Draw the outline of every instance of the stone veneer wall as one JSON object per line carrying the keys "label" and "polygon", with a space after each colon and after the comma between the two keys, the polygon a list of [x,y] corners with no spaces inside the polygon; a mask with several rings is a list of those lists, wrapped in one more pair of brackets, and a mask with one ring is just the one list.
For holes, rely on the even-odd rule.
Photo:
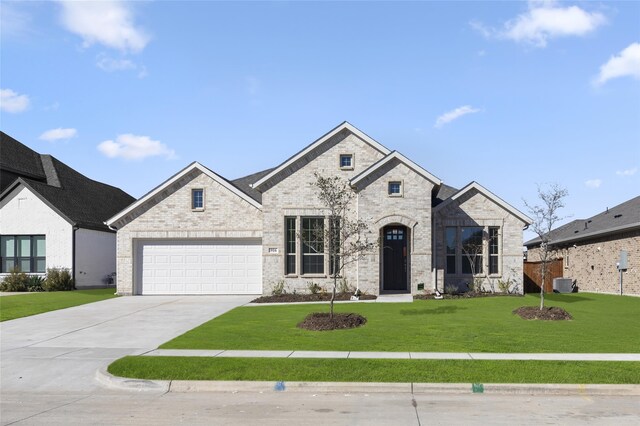
{"label": "stone veneer wall", "polygon": [[487,242],[484,243],[483,256],[483,289],[490,291],[492,283],[495,291],[498,291],[497,280],[507,281],[511,280],[519,293],[523,292],[523,245],[522,233],[525,223],[481,193],[474,189],[458,199],[439,209],[434,214],[435,221],[434,232],[437,283],[438,287],[442,292],[446,285],[463,286],[465,282],[471,282],[471,276],[460,274],[451,275],[445,274],[446,255],[445,250],[445,227],[450,226],[464,226],[500,227],[499,234],[499,274],[487,276],[488,266],[488,251]]}
{"label": "stone veneer wall", "polygon": [[[262,238],[262,211],[239,197],[199,170],[194,170],[156,196],[153,201],[140,207],[114,225],[118,228],[117,237],[117,290],[119,294],[126,295],[136,294],[140,290],[134,288],[134,275],[135,261],[134,257],[135,243],[140,240],[149,239],[185,239],[197,238],[204,239],[251,238]],[[204,189],[205,210],[201,211],[192,211],[191,206],[191,189]]]}
{"label": "stone veneer wall", "polygon": [[[623,294],[640,295],[640,230],[634,230],[593,239],[575,242],[575,248],[572,244],[559,248],[554,254],[554,258],[564,258],[564,277],[575,280],[579,290],[584,292],[619,293],[619,281],[620,275],[616,265],[619,260],[620,251],[625,249],[628,253],[628,269],[623,274]],[[539,249],[535,248],[528,251],[528,261],[539,261]]]}
{"label": "stone veneer wall", "polygon": [[[270,294],[272,287],[280,281],[284,279],[287,291],[308,292],[307,286],[312,282],[331,290],[334,281],[326,275],[317,275],[305,276],[298,274],[286,276],[284,263],[285,253],[285,227],[284,216],[325,216],[324,206],[318,199],[316,190],[312,185],[316,180],[313,172],[317,172],[324,176],[338,176],[347,180],[363,171],[385,155],[348,131],[342,131],[321,146],[319,151],[313,152],[291,165],[289,169],[282,172],[286,176],[271,187],[264,188],[262,197],[264,226],[263,239],[263,293]],[[351,286],[358,285],[358,265],[352,263],[343,275]],[[342,154],[353,154],[354,170],[340,170],[338,157]],[[361,288],[371,293],[376,292],[377,284],[360,282]],[[297,251],[297,268],[300,273],[300,261],[301,245],[298,240]],[[277,253],[270,253],[268,249],[277,250]],[[327,271],[327,262],[325,262],[325,271]]]}

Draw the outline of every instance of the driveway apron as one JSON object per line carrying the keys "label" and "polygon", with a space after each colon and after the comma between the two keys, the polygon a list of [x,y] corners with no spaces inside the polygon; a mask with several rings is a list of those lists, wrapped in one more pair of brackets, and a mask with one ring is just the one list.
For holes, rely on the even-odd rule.
{"label": "driveway apron", "polygon": [[121,297],[0,323],[0,384],[2,393],[31,391],[60,392],[94,392],[102,389],[94,379],[96,370],[125,355],[140,354],[153,350],[163,343],[201,324],[234,308],[248,303],[254,296],[140,296],[136,297]]}

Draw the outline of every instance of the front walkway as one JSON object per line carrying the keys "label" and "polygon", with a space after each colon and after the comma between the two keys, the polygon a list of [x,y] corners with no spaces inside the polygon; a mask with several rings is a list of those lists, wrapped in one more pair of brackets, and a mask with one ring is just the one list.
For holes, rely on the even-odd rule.
{"label": "front walkway", "polygon": [[452,359],[475,360],[534,360],[557,361],[640,361],[640,354],[634,353],[472,353],[424,352],[360,352],[338,351],[277,351],[255,350],[191,350],[169,349],[157,349],[141,354],[145,356],[178,356],[201,357],[237,357],[250,358],[254,357],[267,358],[318,358],[341,359]]}

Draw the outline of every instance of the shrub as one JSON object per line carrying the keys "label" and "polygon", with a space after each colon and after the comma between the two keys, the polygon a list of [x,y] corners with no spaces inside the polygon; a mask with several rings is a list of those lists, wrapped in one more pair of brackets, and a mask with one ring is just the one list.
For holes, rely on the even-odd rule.
{"label": "shrub", "polygon": [[317,294],[321,292],[323,292],[323,288],[318,284],[314,282],[308,282],[307,285],[307,287],[310,293],[313,294]]}
{"label": "shrub", "polygon": [[510,288],[512,283],[511,279],[507,279],[506,281],[499,279],[497,283],[498,285],[498,289],[503,293],[509,293]]}
{"label": "shrub", "polygon": [[451,295],[455,294],[458,294],[458,286],[456,285],[450,284],[446,284],[444,287],[445,294],[446,293]]}
{"label": "shrub", "polygon": [[23,292],[27,291],[27,286],[28,276],[17,268],[12,268],[9,275],[4,278],[0,284],[0,291],[13,292]]}
{"label": "shrub", "polygon": [[35,275],[31,275],[33,276],[29,276],[26,283],[26,287],[27,291],[32,292],[43,292],[44,290],[44,281],[45,281],[43,277]]}
{"label": "shrub", "polygon": [[342,294],[346,294],[347,293],[352,292],[352,288],[349,286],[347,278],[343,278],[339,281],[338,285],[337,292]]}
{"label": "shrub", "polygon": [[285,287],[285,280],[281,280],[276,283],[272,285],[272,292],[271,290],[272,295],[277,296],[287,293]]}
{"label": "shrub", "polygon": [[70,269],[64,268],[48,268],[47,271],[46,278],[44,282],[43,287],[45,291],[65,291],[74,290],[75,286],[69,270]]}

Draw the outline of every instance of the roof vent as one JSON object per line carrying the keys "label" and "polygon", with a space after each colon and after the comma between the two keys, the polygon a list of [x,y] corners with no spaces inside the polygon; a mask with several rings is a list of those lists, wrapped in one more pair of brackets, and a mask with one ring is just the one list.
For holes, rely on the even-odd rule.
{"label": "roof vent", "polygon": [[615,217],[613,218],[618,218],[622,217],[622,214],[618,214],[613,216]]}

